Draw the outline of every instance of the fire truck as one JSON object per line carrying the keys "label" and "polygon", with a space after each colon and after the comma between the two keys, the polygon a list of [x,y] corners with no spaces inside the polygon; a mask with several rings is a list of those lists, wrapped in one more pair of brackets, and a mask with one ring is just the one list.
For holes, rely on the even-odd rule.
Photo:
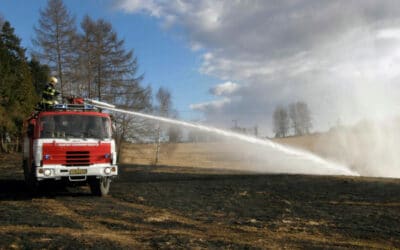
{"label": "fire truck", "polygon": [[49,109],[36,111],[25,123],[26,133],[24,140],[23,157],[23,166],[25,181],[32,192],[36,192],[42,183],[50,181],[58,181],[66,184],[81,185],[89,184],[92,194],[98,196],[104,196],[108,194],[111,180],[118,175],[118,167],[116,163],[116,149],[115,142],[112,137],[112,122],[109,114],[104,112],[97,106],[88,104],[81,98],[71,98],[68,103],[55,105]]}

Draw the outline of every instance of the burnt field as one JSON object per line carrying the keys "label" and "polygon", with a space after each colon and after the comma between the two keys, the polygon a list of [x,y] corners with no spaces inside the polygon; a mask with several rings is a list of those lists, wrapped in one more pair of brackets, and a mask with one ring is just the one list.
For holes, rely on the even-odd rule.
{"label": "burnt field", "polygon": [[122,165],[119,178],[112,183],[110,195],[104,198],[92,197],[87,187],[66,188],[47,186],[46,191],[35,197],[28,196],[23,179],[19,155],[2,155],[0,161],[0,249],[41,248],[57,248],[66,249],[89,248],[101,249],[120,248],[132,249],[155,248],[179,249],[194,248],[262,249],[269,248],[307,249],[318,248],[368,248],[387,249],[400,248],[400,180],[390,179],[294,175],[260,175],[224,170],[161,166]]}

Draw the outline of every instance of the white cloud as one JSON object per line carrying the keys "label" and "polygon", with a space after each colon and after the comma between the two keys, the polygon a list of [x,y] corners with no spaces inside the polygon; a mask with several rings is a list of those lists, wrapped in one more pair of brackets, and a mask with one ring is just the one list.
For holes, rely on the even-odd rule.
{"label": "white cloud", "polygon": [[271,115],[276,105],[284,105],[300,100],[307,102],[313,114],[314,128],[325,129],[334,124],[339,119],[345,123],[350,123],[364,117],[393,115],[400,103],[400,10],[400,3],[396,0],[377,1],[373,0],[351,0],[347,1],[331,0],[259,0],[249,1],[223,0],[219,1],[207,0],[192,1],[178,0],[165,1],[161,0],[117,0],[119,6],[129,12],[141,12],[150,14],[171,25],[176,24],[183,27],[193,50],[204,49],[200,72],[224,80],[224,84],[215,86],[210,92],[217,96],[231,97],[234,92],[235,99],[225,99],[192,105],[193,109],[204,111],[209,121],[218,123],[222,120],[240,119],[244,123],[257,124],[271,133]]}
{"label": "white cloud", "polygon": [[[145,0],[147,1],[139,0],[131,0],[127,1],[117,1],[117,5],[116,8],[120,9],[126,12],[145,12],[151,14],[151,15],[159,18],[163,16],[163,14],[162,9],[156,1],[152,0]],[[168,18],[169,16],[165,17]]]}
{"label": "white cloud", "polygon": [[230,103],[232,101],[228,98],[223,98],[225,99],[216,100],[208,102],[206,102],[198,104],[194,104],[190,105],[190,108],[194,110],[205,111],[207,111],[211,109],[219,109],[225,105]]}
{"label": "white cloud", "polygon": [[230,95],[236,91],[237,89],[238,91],[239,85],[236,83],[234,83],[230,81],[229,81],[218,85],[217,86],[210,89],[210,92],[215,95],[218,96],[225,96]]}
{"label": "white cloud", "polygon": [[394,28],[392,29],[383,29],[378,31],[377,34],[377,38],[384,39],[393,39],[400,40],[400,29]]}
{"label": "white cloud", "polygon": [[194,51],[198,51],[202,49],[203,47],[200,43],[196,42],[192,42],[190,48]]}

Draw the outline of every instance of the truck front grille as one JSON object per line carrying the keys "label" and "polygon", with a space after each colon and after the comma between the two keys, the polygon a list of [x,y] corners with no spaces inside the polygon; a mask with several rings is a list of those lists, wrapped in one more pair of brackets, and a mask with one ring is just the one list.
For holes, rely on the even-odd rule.
{"label": "truck front grille", "polygon": [[66,166],[89,166],[90,164],[90,152],[88,151],[67,151],[66,154]]}

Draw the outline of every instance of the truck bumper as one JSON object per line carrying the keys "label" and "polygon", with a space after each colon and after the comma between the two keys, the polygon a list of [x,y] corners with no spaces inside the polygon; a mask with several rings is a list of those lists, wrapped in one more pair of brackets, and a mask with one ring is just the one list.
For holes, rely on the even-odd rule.
{"label": "truck bumper", "polygon": [[102,164],[95,164],[97,165],[85,166],[78,166],[70,167],[72,166],[52,165],[45,165],[42,167],[36,167],[36,177],[38,181],[45,180],[52,180],[50,179],[59,180],[62,178],[69,178],[70,181],[83,181],[87,179],[87,177],[116,177],[118,174],[118,165]]}

